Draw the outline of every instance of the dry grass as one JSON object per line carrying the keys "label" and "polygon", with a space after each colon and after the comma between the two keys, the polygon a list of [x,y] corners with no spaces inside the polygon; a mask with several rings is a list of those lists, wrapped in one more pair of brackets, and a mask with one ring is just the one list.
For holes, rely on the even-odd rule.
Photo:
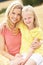
{"label": "dry grass", "polygon": [[[43,4],[34,8],[38,17],[40,25],[40,26],[43,30]],[[8,6],[12,1],[8,1],[6,2],[0,3],[0,7],[1,5],[0,10],[3,8],[7,8]],[[1,14],[0,17],[0,23],[4,18],[4,14]]]}
{"label": "dry grass", "polygon": [[12,1],[3,1],[5,2],[0,2],[0,10],[3,8],[7,8],[8,6]]}
{"label": "dry grass", "polygon": [[[7,1],[3,2],[0,2],[0,10],[4,9],[2,8],[7,8],[8,6],[12,1]],[[4,13],[2,14],[0,14],[0,24],[3,20],[4,18]]]}
{"label": "dry grass", "polygon": [[35,10],[38,17],[41,28],[43,29],[43,3],[42,5],[35,7]]}

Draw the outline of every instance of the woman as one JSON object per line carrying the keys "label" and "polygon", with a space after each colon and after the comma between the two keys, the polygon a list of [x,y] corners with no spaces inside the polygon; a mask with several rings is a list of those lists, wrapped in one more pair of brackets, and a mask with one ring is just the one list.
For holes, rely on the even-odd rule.
{"label": "woman", "polygon": [[[0,41],[0,54],[3,55],[5,59],[8,59],[8,61],[14,59],[14,58],[16,54],[19,54],[20,51],[20,46],[21,46],[21,32],[20,32],[20,29],[17,27],[17,23],[21,21],[21,13],[22,13],[22,7],[24,6],[20,2],[17,1],[15,1],[14,2],[10,4],[10,6],[7,8],[7,10],[6,9],[5,20],[4,20],[4,23],[1,26],[0,28],[2,28],[0,29],[0,40],[2,40]],[[8,63],[7,60],[4,60],[2,59],[2,56],[1,57],[2,60],[3,60],[2,62],[3,64],[2,65],[4,64],[4,65],[6,65],[6,63]],[[15,60],[16,60],[16,57],[18,61],[20,62],[20,59],[18,59],[18,57],[16,56]],[[3,63],[3,61],[6,61],[6,63],[5,62]],[[17,61],[16,61],[17,64]],[[1,64],[0,65],[1,65]]]}

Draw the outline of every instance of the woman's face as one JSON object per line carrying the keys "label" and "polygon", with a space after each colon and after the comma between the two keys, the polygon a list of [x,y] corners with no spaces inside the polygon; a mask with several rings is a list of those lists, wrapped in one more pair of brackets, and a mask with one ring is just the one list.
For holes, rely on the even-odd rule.
{"label": "woman's face", "polygon": [[25,24],[28,26],[33,25],[34,19],[34,15],[32,11],[26,11],[28,12],[24,11],[22,14],[23,19]]}
{"label": "woman's face", "polygon": [[10,21],[14,24],[20,21],[21,17],[21,9],[17,8],[12,8],[14,9],[11,9],[9,13],[9,17]]}

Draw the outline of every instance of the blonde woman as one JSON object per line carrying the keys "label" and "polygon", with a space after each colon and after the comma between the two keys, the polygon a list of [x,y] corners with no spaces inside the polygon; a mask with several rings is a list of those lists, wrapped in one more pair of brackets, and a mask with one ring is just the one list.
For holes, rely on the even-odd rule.
{"label": "blonde woman", "polygon": [[[1,24],[1,26],[0,26],[0,56],[1,56],[0,58],[0,60],[3,64],[0,63],[0,65],[7,65],[8,62],[7,62],[7,59],[8,59],[8,61],[10,60],[11,61],[12,59],[15,59],[15,61],[14,61],[15,65],[18,64],[18,60],[20,62],[21,59],[19,58],[17,56],[15,57],[16,54],[19,54],[20,51],[20,47],[21,47],[21,32],[20,29],[17,27],[17,23],[21,21],[21,13],[22,13],[22,7],[24,6],[19,2],[18,1],[13,1],[8,7],[6,11],[6,14],[5,14],[4,23],[3,24]],[[3,60],[3,59],[6,59],[6,60]],[[16,60],[17,57],[17,60]],[[2,55],[3,55],[3,56]],[[1,59],[2,59],[2,60]]]}
{"label": "blonde woman", "polygon": [[[41,62],[43,62],[43,32],[40,28],[38,22],[36,14],[33,7],[30,5],[26,6],[25,5],[23,9],[22,10],[22,15],[24,23],[26,26],[24,26],[24,32],[23,29],[20,31],[23,31],[23,35],[22,33],[24,39],[23,39],[21,47],[21,51],[20,51],[24,58],[24,65],[40,65]],[[28,48],[32,45],[30,44],[36,44],[36,45],[40,44],[40,47],[39,47],[35,50],[33,54],[30,52],[33,51]],[[34,45],[33,46],[35,49]],[[26,27],[27,27],[27,28],[26,29]],[[29,53],[30,53],[30,54],[29,55]]]}

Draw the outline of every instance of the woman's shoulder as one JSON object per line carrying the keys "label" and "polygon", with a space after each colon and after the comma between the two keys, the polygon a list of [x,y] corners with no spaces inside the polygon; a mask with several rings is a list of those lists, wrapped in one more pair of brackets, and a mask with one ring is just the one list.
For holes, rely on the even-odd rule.
{"label": "woman's shoulder", "polygon": [[2,32],[6,27],[6,23],[1,23],[0,26],[0,32]]}

